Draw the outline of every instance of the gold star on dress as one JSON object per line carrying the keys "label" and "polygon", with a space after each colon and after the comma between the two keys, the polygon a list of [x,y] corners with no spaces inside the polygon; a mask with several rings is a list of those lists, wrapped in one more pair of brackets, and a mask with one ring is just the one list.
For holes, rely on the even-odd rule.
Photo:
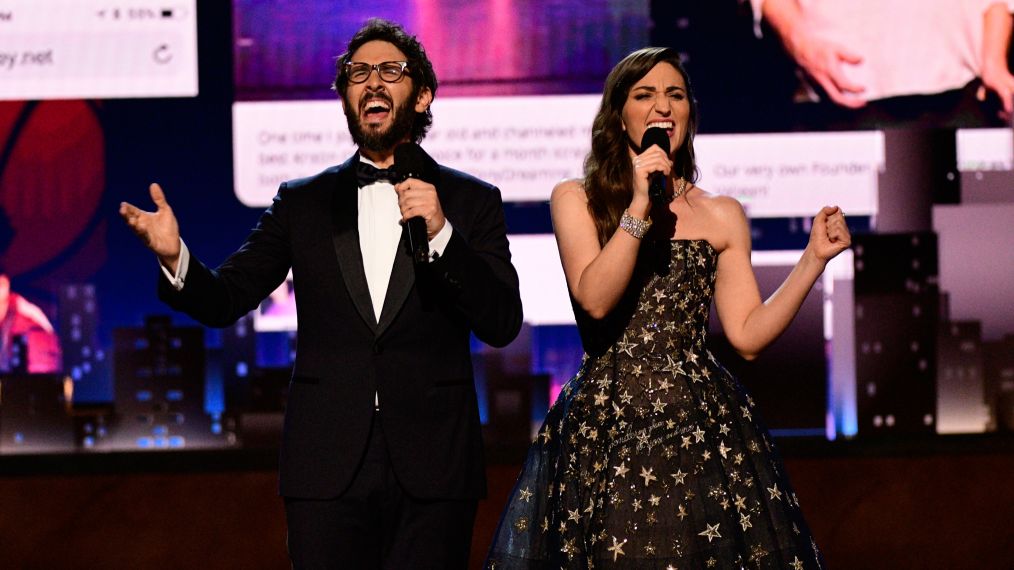
{"label": "gold star on dress", "polygon": [[706,433],[698,427],[697,428],[694,432],[691,433],[694,435],[696,442],[702,442],[704,441],[704,437]]}
{"label": "gold star on dress", "polygon": [[643,430],[637,434],[638,445],[641,446],[648,447],[650,440],[650,436],[647,430]]}
{"label": "gold star on dress", "polygon": [[643,478],[645,487],[649,486],[650,482],[658,479],[653,473],[653,468],[649,468],[641,467],[641,473],[639,476]]}
{"label": "gold star on dress", "polygon": [[519,498],[528,503],[533,496],[533,493],[531,492],[530,487],[526,487],[520,491]]}
{"label": "gold star on dress", "polygon": [[737,511],[741,510],[746,509],[745,501],[746,499],[738,494],[736,494],[734,504],[737,509]]}
{"label": "gold star on dress", "polygon": [[685,478],[687,474],[678,469],[676,473],[670,474],[674,478],[677,485],[681,485],[685,483]]}
{"label": "gold star on dress", "polygon": [[774,499],[781,500],[782,498],[782,491],[778,489],[777,483],[772,487],[768,487],[767,489],[770,494],[770,499]]}
{"label": "gold star on dress", "polygon": [[568,559],[572,560],[577,551],[575,544],[576,539],[571,539],[569,540],[565,540],[563,545],[560,551],[568,555]]}
{"label": "gold star on dress", "polygon": [[794,556],[794,558],[792,562],[791,563],[793,570],[802,570],[804,569],[803,562],[799,560],[798,556]]}
{"label": "gold star on dress", "polygon": [[615,466],[613,467],[616,472],[615,475],[621,478],[625,478],[625,475],[629,472],[629,468],[626,468],[625,463],[626,462],[622,462],[619,466]]}
{"label": "gold star on dress", "polygon": [[698,533],[699,536],[703,536],[707,538],[709,543],[715,538],[721,538],[721,535],[718,530],[720,525],[720,523],[713,524],[715,525],[706,524],[706,529]]}
{"label": "gold star on dress", "polygon": [[620,352],[626,354],[631,357],[635,356],[631,351],[639,345],[635,343],[621,341],[616,344]]}
{"label": "gold star on dress", "polygon": [[625,554],[622,548],[627,542],[625,538],[621,543],[614,535],[612,538],[613,545],[607,549],[609,551],[613,553],[613,557],[614,563],[618,558],[618,557]]}
{"label": "gold star on dress", "polygon": [[688,512],[686,510],[684,505],[680,504],[678,508],[677,516],[682,520],[686,518],[688,516]]}
{"label": "gold star on dress", "polygon": [[621,418],[624,416],[624,412],[625,408],[621,407],[615,402],[612,403],[615,418]]}

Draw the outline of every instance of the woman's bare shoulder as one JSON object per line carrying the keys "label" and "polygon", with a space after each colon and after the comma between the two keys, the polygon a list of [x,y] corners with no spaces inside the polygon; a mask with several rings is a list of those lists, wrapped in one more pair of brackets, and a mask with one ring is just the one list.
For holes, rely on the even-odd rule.
{"label": "woman's bare shoulder", "polygon": [[587,203],[587,197],[582,179],[571,178],[573,179],[565,179],[561,181],[553,188],[550,199],[552,203],[559,203],[563,201],[569,202],[574,200],[578,200],[582,203]]}
{"label": "woman's bare shoulder", "polygon": [[708,215],[720,219],[735,219],[745,217],[745,212],[741,203],[733,197],[725,195],[711,193],[699,187],[694,186],[690,198],[694,200],[703,207]]}
{"label": "woman's bare shoulder", "polygon": [[748,236],[748,223],[745,211],[741,203],[734,198],[724,195],[711,193],[695,186],[687,197],[693,205],[700,208],[700,215],[698,219],[701,224],[702,232],[707,235],[708,241],[720,252],[736,241],[739,235],[746,231]]}

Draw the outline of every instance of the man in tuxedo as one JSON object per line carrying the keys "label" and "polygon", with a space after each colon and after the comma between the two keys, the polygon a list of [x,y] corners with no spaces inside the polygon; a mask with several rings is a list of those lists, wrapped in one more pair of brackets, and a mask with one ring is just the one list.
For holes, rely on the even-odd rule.
{"label": "man in tuxedo", "polygon": [[[299,326],[296,359],[288,397],[280,461],[280,492],[285,502],[290,556],[296,568],[466,568],[477,501],[486,494],[481,437],[469,348],[471,332],[489,345],[504,346],[515,338],[523,321],[517,274],[511,263],[499,190],[464,173],[440,165],[435,184],[412,178],[399,182],[388,178],[397,144],[422,140],[432,121],[429,107],[438,86],[432,66],[419,42],[394,23],[371,19],[350,41],[347,52],[338,58],[335,86],[359,151],[346,162],[308,178],[286,182],[243,245],[216,269],[209,269],[188,252],[162,190],[154,183],[150,189],[157,211],[148,213],[124,202],[120,214],[159,258],[165,278],[160,279],[160,299],[209,326],[227,326],[254,308],[292,272]],[[412,260],[405,221],[417,216],[424,218],[430,253],[426,259]]]}

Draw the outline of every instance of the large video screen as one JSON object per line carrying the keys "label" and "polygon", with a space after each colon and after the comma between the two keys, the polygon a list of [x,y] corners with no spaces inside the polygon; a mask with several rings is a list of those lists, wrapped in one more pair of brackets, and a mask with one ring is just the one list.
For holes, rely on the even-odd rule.
{"label": "large video screen", "polygon": [[[63,405],[9,415],[3,406],[70,396],[77,405],[99,407],[59,429],[78,449],[143,449],[235,445],[228,411],[245,409],[247,426],[270,426],[283,403],[298,329],[288,280],[240,324],[220,330],[200,326],[156,300],[157,262],[116,215],[120,200],[151,210],[148,183],[162,184],[192,254],[213,267],[238,247],[284,180],[305,176],[341,162],[355,152],[338,99],[331,89],[335,58],[367,18],[396,20],[423,41],[441,82],[433,105],[434,126],[421,145],[442,163],[486,179],[500,187],[525,308],[526,332],[502,354],[475,342],[478,360],[505,362],[513,375],[549,375],[555,390],[577,370],[582,352],[549,216],[548,195],[561,178],[580,177],[605,76],[624,55],[647,44],[673,46],[683,54],[701,109],[696,148],[702,189],[737,198],[748,211],[762,295],[769,296],[805,246],[811,217],[825,203],[843,206],[856,233],[884,231],[915,206],[891,198],[902,193],[931,204],[930,224],[939,237],[939,283],[952,321],[978,322],[983,342],[997,342],[1014,331],[1010,289],[982,284],[1014,282],[1014,243],[1006,226],[1014,216],[1014,135],[1009,122],[1010,37],[991,38],[987,21],[1011,16],[1012,2],[794,0],[809,41],[796,45],[772,2],[457,0],[355,3],[318,0],[206,2],[0,1],[0,307],[10,307],[0,327],[0,379],[20,375],[38,382],[7,379],[0,417],[65,417]],[[798,323],[770,352],[772,359],[801,350],[800,362],[815,362],[828,383],[796,400],[803,419],[771,417],[775,429],[823,432],[825,416],[831,432],[855,434],[855,351],[846,308],[854,260],[843,256],[825,274]],[[162,371],[191,374],[200,381],[159,390],[150,381],[154,369],[135,359],[168,329],[176,347],[196,359]],[[941,177],[909,180],[898,173],[927,158],[923,146],[905,146],[930,132]],[[1,453],[29,449],[35,428],[11,432],[0,418]],[[777,395],[760,379],[744,378],[765,408],[778,409]],[[800,45],[837,56],[824,77]],[[156,403],[195,419],[181,432],[178,415],[151,416]],[[995,44],[1006,51],[1002,65],[986,65]],[[894,26],[891,34],[874,34],[886,21]],[[984,425],[979,414],[961,426]],[[479,384],[489,371],[476,365]],[[847,100],[831,96],[845,87]]]}
{"label": "large video screen", "polygon": [[[1011,167],[1010,86],[992,64],[1001,61],[1007,73],[1008,42],[992,43],[987,33],[993,18],[1010,18],[1010,5],[992,2],[755,2],[747,3],[608,3],[609,14],[596,5],[432,1],[403,7],[381,3],[363,11],[308,2],[300,12],[254,2],[236,2],[236,103],[233,109],[234,180],[237,198],[251,207],[266,207],[282,180],[309,175],[344,160],[355,151],[334,94],[325,89],[334,75],[333,58],[368,15],[394,18],[420,37],[433,59],[441,85],[433,106],[435,124],[422,145],[443,164],[469,172],[498,185],[506,202],[512,248],[521,279],[526,322],[533,327],[574,326],[566,287],[548,222],[530,224],[530,211],[543,208],[556,181],[580,175],[606,71],[628,51],[646,45],[670,45],[682,51],[700,102],[701,120],[696,145],[702,189],[739,199],[750,217],[760,267],[771,253],[789,267],[805,245],[810,218],[822,205],[836,204],[848,212],[857,232],[876,230],[885,204],[895,207],[890,198],[901,163],[895,138],[885,136],[885,128],[956,129],[942,160],[950,162],[949,180],[967,187],[965,202],[990,192],[991,199],[1006,200],[993,181],[1008,178]],[[828,343],[851,330],[834,326],[829,292],[802,321],[823,322],[822,335]],[[827,270],[847,287],[851,279],[850,258]],[[537,22],[551,20],[560,10],[569,10],[567,24],[547,30]],[[824,403],[818,395],[808,429],[820,431]],[[777,9],[786,3],[795,7],[793,29]],[[633,30],[622,25],[648,18],[652,26]],[[946,278],[963,297],[967,282]],[[855,429],[831,420],[829,432]],[[904,14],[904,33],[891,33]],[[271,318],[260,321],[275,329],[281,321]],[[942,207],[961,207],[952,195]],[[287,283],[273,296],[281,299],[290,287]],[[816,66],[813,53],[830,58]],[[996,320],[987,310],[976,316]]]}

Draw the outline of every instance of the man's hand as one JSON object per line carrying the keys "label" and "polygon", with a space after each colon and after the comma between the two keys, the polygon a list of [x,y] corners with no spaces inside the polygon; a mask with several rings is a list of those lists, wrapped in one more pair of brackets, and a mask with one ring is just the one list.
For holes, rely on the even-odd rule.
{"label": "man's hand", "polygon": [[793,32],[793,38],[786,42],[789,53],[809,76],[820,85],[833,102],[844,107],[854,109],[862,107],[867,103],[860,95],[865,89],[862,85],[849,81],[844,72],[844,65],[855,65],[862,62],[862,57],[833,42],[819,38],[805,30],[799,30]]}
{"label": "man's hand", "polygon": [[978,101],[985,101],[989,90],[997,95],[1001,104],[1001,109],[998,113],[1000,118],[1009,123],[1014,115],[1014,76],[1008,71],[1005,65],[1001,67],[984,67],[981,76],[982,83],[977,94]]}
{"label": "man's hand", "polygon": [[989,6],[983,16],[982,68],[979,74],[983,84],[979,89],[977,95],[979,101],[985,101],[989,91],[995,93],[999,99],[1001,108],[998,114],[1005,122],[1010,122],[1014,113],[1014,78],[1007,66],[1007,57],[1014,21],[1006,6],[997,1]]}
{"label": "man's hand", "polygon": [[131,228],[145,244],[149,248],[157,255],[161,263],[172,272],[176,272],[181,249],[178,223],[168,203],[162,190],[158,184],[154,183],[150,185],[151,198],[156,207],[156,212],[144,211],[126,202],[120,204],[119,213]]}
{"label": "man's hand", "polygon": [[866,87],[849,80],[844,72],[845,65],[856,65],[862,62],[862,57],[847,48],[810,31],[805,23],[797,0],[766,0],[763,5],[763,16],[778,34],[788,53],[809,77],[819,84],[834,103],[844,107],[853,109],[863,107],[867,101],[861,96]]}
{"label": "man's hand", "polygon": [[398,201],[402,216],[402,223],[414,217],[419,216],[425,220],[427,231],[427,239],[432,240],[445,225],[445,219],[436,190],[435,186],[414,178],[410,178],[394,186],[398,196]]}

